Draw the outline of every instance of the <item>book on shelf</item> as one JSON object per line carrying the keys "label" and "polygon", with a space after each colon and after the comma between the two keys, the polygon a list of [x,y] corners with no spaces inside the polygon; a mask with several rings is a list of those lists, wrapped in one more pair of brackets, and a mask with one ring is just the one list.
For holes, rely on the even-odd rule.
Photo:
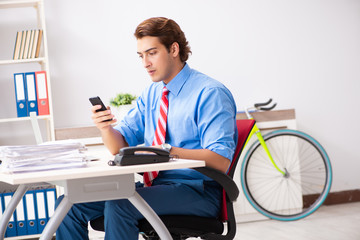
{"label": "book on shelf", "polygon": [[28,59],[31,58],[31,53],[32,51],[34,38],[35,30],[31,30],[30,40],[29,43],[29,47],[27,57]]}
{"label": "book on shelf", "polygon": [[24,51],[22,57],[22,59],[27,59],[29,48],[30,41],[31,35],[32,30],[28,30],[27,32],[26,30],[26,38],[25,42]]}
{"label": "book on shelf", "polygon": [[34,30],[34,37],[32,46],[30,58],[35,58],[36,49],[37,43],[38,42],[39,32],[41,30]]}
{"label": "book on shelf", "polygon": [[38,58],[40,54],[40,52],[42,41],[43,30],[39,29],[35,30],[26,30],[17,32],[14,50],[14,54],[13,59],[16,60],[21,59],[25,59]]}
{"label": "book on shelf", "polygon": [[36,44],[36,49],[35,58],[38,58],[40,53],[41,44],[42,40],[43,30],[39,30],[38,36],[38,40]]}
{"label": "book on shelf", "polygon": [[20,50],[19,54],[18,59],[22,59],[22,58],[24,51],[25,44],[26,38],[26,31],[22,31],[22,36],[21,41]]}
{"label": "book on shelf", "polygon": [[19,59],[20,50],[22,38],[22,32],[17,32],[15,46],[13,59],[15,60]]}

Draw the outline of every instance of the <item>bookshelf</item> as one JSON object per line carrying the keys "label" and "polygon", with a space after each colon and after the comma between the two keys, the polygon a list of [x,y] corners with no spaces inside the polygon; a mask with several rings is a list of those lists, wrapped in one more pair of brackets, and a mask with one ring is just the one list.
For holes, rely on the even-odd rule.
{"label": "bookshelf", "polygon": [[[3,76],[2,70],[6,68],[17,69],[12,73],[29,71],[30,70],[22,70],[25,65],[35,65],[37,68],[31,71],[46,71],[49,106],[49,115],[45,115],[37,116],[37,119],[46,122],[45,126],[46,130],[46,140],[50,141],[55,140],[53,112],[51,88],[51,77],[49,68],[47,36],[45,21],[44,0],[8,0],[4,1],[0,1],[0,14],[8,12],[24,11],[24,8],[30,8],[35,9],[35,13],[33,17],[37,25],[36,27],[43,30],[42,37],[42,44],[39,58],[13,60],[13,55],[4,56],[0,53],[0,58],[6,58],[4,59],[0,59],[0,76],[13,83],[13,75],[9,73],[9,76]],[[16,117],[16,115],[9,114],[12,116],[0,116],[0,124],[22,122],[30,121],[30,117]],[[8,46],[1,46],[6,47],[13,49],[15,44],[15,37],[17,32],[23,30],[31,30],[26,27],[23,29],[11,29],[11,27],[6,31],[13,31],[7,36],[13,35],[13,43]],[[3,25],[13,25],[10,19],[9,21],[3,23]],[[1,89],[0,93],[11,90],[8,89]],[[21,13],[20,16],[17,22],[21,22]],[[24,26],[26,26],[26,19],[24,22]],[[6,86],[11,86],[8,82]],[[15,94],[13,94],[13,98],[15,99]],[[13,108],[16,108],[15,103]]]}
{"label": "bookshelf", "polygon": [[[11,110],[0,116],[0,126],[6,126],[14,124],[21,127],[15,131],[22,133],[24,127],[29,129],[31,124],[24,124],[33,120],[29,117],[17,117],[16,110],[16,105],[13,73],[24,72],[29,72],[46,71],[47,89],[49,109],[49,114],[36,116],[36,120],[43,123],[46,127],[42,129],[46,136],[46,140],[50,141],[55,140],[51,84],[51,76],[49,68],[47,36],[45,21],[44,0],[0,0],[0,16],[5,15],[9,17],[0,18],[2,25],[2,35],[0,41],[0,49],[5,50],[0,52],[0,95],[6,95],[6,98],[0,99],[1,103],[5,103],[11,106],[6,107]],[[14,60],[12,54],[14,49],[16,33],[20,31],[32,30],[33,29],[42,29],[42,42],[39,57],[33,58]],[[34,235],[28,235],[9,237],[5,239],[32,239],[40,237],[39,233]],[[11,192],[16,190],[3,183],[0,183],[0,192]],[[1,145],[6,145],[6,143],[1,143]],[[24,123],[19,125],[18,123]]]}

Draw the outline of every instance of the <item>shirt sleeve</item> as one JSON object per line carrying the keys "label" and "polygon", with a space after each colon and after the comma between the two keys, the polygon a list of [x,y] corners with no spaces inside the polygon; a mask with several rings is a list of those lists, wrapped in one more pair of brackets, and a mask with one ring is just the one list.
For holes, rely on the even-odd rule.
{"label": "shirt sleeve", "polygon": [[232,160],[236,145],[237,134],[236,127],[236,107],[231,93],[226,88],[214,87],[213,88],[205,89],[202,93],[199,100],[199,106],[197,115],[198,129],[201,142],[201,146],[205,149],[208,149],[228,159]]}
{"label": "shirt sleeve", "polygon": [[119,124],[114,127],[114,129],[120,132],[124,137],[129,146],[136,146],[144,143],[144,130],[145,126],[144,121],[144,111],[145,107],[144,105],[143,98],[140,96],[136,101],[136,106],[132,109],[129,112],[120,122]]}

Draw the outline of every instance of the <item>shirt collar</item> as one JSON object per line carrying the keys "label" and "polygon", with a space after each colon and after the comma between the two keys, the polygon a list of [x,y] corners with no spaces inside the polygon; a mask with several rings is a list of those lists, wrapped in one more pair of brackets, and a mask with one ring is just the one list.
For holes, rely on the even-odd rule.
{"label": "shirt collar", "polygon": [[191,69],[187,63],[186,62],[182,70],[166,85],[166,87],[170,92],[176,96],[178,95],[182,87],[185,83],[186,81],[189,77],[191,73]]}

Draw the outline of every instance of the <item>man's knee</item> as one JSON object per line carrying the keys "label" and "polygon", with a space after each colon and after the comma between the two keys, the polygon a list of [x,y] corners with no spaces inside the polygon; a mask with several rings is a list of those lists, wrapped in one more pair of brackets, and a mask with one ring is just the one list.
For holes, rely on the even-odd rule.
{"label": "man's knee", "polygon": [[135,217],[135,215],[137,215],[136,211],[137,211],[135,207],[133,206],[129,200],[125,199],[121,199],[119,200],[112,200],[106,201],[105,206],[104,215],[107,216],[111,216],[115,214],[115,216],[126,216]]}

